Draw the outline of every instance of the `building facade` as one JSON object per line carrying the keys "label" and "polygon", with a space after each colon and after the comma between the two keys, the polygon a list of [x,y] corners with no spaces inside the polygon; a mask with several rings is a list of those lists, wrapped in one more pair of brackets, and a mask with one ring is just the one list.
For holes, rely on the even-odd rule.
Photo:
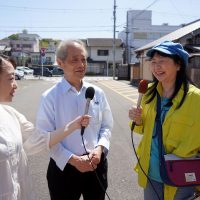
{"label": "building facade", "polygon": [[88,54],[88,63],[87,74],[91,74],[108,76],[112,76],[113,74],[113,53],[115,50],[115,61],[116,69],[117,71],[117,66],[123,62],[123,44],[121,39],[116,39],[115,42],[115,48],[113,48],[113,39],[111,38],[89,38],[85,40],[83,40],[86,44],[86,46]]}
{"label": "building facade", "polygon": [[40,38],[39,35],[35,34],[28,34],[27,31],[23,31],[23,33],[19,33],[17,39],[11,39],[7,38],[0,41],[0,45],[4,45],[8,48],[9,46],[10,50],[10,55],[14,57],[16,59],[17,63],[17,65],[27,65],[27,62],[31,63],[30,62],[31,51],[32,52],[38,52],[39,50],[39,42]]}
{"label": "building facade", "polygon": [[[51,39],[42,39],[36,34],[29,34],[26,32],[22,32],[24,33],[16,34],[18,38],[12,39],[8,38],[0,41],[0,52],[4,53],[10,49],[10,54],[16,58],[17,64],[21,66],[25,65],[31,67],[41,67],[42,65],[46,67],[51,68],[56,64],[56,52],[57,46],[60,41],[55,41]],[[123,47],[123,43],[121,39],[115,39],[115,46],[114,43],[113,38],[89,38],[85,39],[81,39],[85,44],[88,53],[88,57],[87,62],[88,60],[87,75],[93,75],[112,76],[114,69],[113,64],[115,64],[115,75],[117,75],[117,67],[123,63],[123,53],[124,49]],[[114,58],[115,54],[115,63],[113,62]],[[42,43],[44,40],[44,44]]]}
{"label": "building facade", "polygon": [[[139,77],[137,77],[131,76],[131,81],[133,80],[137,81],[137,79],[141,79],[152,80],[152,75],[149,69],[149,63],[146,56],[146,52],[151,48],[156,45],[164,41],[171,41],[181,43],[186,51],[189,53],[190,57],[189,61],[189,65],[187,69],[190,77],[193,82],[200,86],[200,20],[199,20],[192,22],[179,29],[168,34],[158,39],[139,48],[135,51],[140,62],[139,69]],[[135,68],[133,65],[133,69]]]}
{"label": "building facade", "polygon": [[122,39],[123,43],[125,44],[126,48],[124,56],[124,63],[134,63],[138,62],[138,60],[134,51],[138,48],[143,46],[175,30],[181,27],[182,26],[171,26],[166,23],[165,23],[161,25],[152,25],[152,11],[145,10],[129,10],[128,12],[127,10],[126,25],[123,31],[118,34],[118,38]]}

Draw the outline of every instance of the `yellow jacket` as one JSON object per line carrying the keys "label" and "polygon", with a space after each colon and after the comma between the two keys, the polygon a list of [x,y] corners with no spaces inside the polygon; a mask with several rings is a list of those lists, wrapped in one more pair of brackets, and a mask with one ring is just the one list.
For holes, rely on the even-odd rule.
{"label": "yellow jacket", "polygon": [[[173,104],[167,114],[163,123],[163,142],[165,149],[167,153],[172,153],[178,156],[183,157],[191,157],[196,155],[200,149],[200,90],[192,85],[190,85],[188,93],[183,104],[180,109],[175,109],[181,100],[183,93],[183,88],[181,88],[176,96],[173,100]],[[156,97],[149,104],[145,104],[147,98],[144,94],[141,105],[143,110],[142,115],[142,124],[139,126],[135,126],[134,131],[144,135],[139,145],[137,152],[142,166],[145,172],[148,173],[150,157],[150,153],[152,136],[155,121],[156,113]],[[176,187],[165,185],[164,194],[166,200],[173,200],[176,191]],[[135,169],[138,173],[138,182],[140,186],[144,188],[146,187],[147,179],[141,170],[138,164]],[[160,84],[158,84],[157,89],[161,96],[162,94],[162,89]]]}

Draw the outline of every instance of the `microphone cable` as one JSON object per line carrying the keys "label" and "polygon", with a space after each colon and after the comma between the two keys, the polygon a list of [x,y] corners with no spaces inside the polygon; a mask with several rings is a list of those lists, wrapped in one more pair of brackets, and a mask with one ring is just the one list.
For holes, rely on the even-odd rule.
{"label": "microphone cable", "polygon": [[153,189],[158,199],[159,200],[161,200],[157,191],[156,190],[156,189],[153,184],[146,172],[144,170],[141,164],[138,156],[136,151],[133,139],[133,131],[136,124],[134,123],[136,122],[133,122],[131,128],[131,137],[132,145],[136,158],[140,168],[141,169],[143,173],[146,177]]}
{"label": "microphone cable", "polygon": [[96,171],[96,169],[95,169],[89,156],[89,153],[87,152],[83,137],[83,134],[81,134],[82,142],[85,152],[90,162],[96,177],[100,185],[100,186],[105,193],[108,199],[111,200],[111,199],[106,191],[106,190],[103,185]]}

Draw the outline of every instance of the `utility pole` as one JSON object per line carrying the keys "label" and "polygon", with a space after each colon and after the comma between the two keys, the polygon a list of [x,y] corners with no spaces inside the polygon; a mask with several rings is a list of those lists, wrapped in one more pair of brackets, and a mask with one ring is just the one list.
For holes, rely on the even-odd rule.
{"label": "utility pole", "polygon": [[113,79],[115,79],[115,74],[116,76],[115,72],[116,74],[115,58],[116,45],[115,41],[116,43],[116,34],[115,36],[116,30],[116,0],[114,0],[114,6],[113,17],[114,21],[113,32]]}
{"label": "utility pole", "polygon": [[126,23],[126,64],[129,64],[129,34],[128,36],[129,32],[129,27],[128,16],[128,12],[127,10]]}
{"label": "utility pole", "polygon": [[44,70],[43,67],[45,54],[46,48],[41,48],[40,50],[41,62],[42,72],[42,76],[43,78],[43,74]]}

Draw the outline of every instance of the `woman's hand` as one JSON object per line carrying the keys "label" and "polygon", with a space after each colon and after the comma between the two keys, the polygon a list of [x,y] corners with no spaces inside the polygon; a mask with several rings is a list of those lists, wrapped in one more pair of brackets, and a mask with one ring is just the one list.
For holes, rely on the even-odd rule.
{"label": "woman's hand", "polygon": [[141,108],[131,107],[129,110],[129,117],[134,123],[135,121],[136,125],[140,125],[142,121],[142,116],[141,118],[142,113],[142,109]]}
{"label": "woman's hand", "polygon": [[82,127],[87,127],[89,123],[89,121],[91,117],[90,115],[84,115],[82,116],[78,116],[77,118],[70,122],[68,126],[74,130],[76,129],[80,129]]}

